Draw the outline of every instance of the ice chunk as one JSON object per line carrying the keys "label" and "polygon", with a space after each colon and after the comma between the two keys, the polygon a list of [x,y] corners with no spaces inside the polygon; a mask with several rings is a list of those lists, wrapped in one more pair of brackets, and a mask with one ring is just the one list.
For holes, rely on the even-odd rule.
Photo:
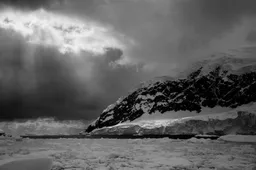
{"label": "ice chunk", "polygon": [[256,143],[256,136],[254,135],[225,135],[227,136],[223,136],[219,138],[221,140],[233,142],[243,142]]}

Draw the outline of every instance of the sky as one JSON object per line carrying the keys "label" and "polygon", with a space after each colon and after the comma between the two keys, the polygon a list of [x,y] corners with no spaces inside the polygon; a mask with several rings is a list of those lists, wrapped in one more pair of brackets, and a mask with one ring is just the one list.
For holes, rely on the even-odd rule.
{"label": "sky", "polygon": [[0,0],[0,119],[6,119],[10,120],[24,118],[53,117],[60,119],[84,119],[88,120],[96,118],[110,104],[114,102],[121,96],[125,95],[139,83],[160,76],[175,76],[182,70],[187,68],[191,63],[201,59],[213,53],[256,43],[256,0],[251,0]]}

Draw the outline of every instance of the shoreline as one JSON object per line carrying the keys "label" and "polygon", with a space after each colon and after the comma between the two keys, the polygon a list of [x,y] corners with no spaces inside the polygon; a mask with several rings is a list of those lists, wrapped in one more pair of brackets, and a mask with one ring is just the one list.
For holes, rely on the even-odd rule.
{"label": "shoreline", "polygon": [[190,135],[27,135],[21,136],[21,138],[38,139],[53,139],[68,138],[72,138],[81,139],[85,138],[86,139],[98,139],[102,138],[117,139],[136,139],[155,138],[161,138],[180,139],[189,139],[195,137],[193,138],[202,139],[211,139],[215,140],[219,138],[220,136],[203,136],[192,134],[188,134]]}

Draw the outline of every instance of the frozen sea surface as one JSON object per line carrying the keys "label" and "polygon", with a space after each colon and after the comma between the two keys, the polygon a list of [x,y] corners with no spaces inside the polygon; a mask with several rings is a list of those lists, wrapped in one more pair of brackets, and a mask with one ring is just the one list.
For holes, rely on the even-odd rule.
{"label": "frozen sea surface", "polygon": [[[11,139],[0,139],[0,170],[6,170],[2,168],[7,164],[12,165],[22,160],[26,160],[31,159],[32,163],[38,161],[39,163],[47,162],[44,164],[53,165],[50,169],[55,170],[119,170],[138,170],[142,169],[151,170],[222,170],[256,170],[256,143],[231,142],[220,140],[197,139],[193,138],[188,140],[177,140],[166,138],[162,139],[47,139],[41,140],[23,139],[23,141],[18,141]],[[233,142],[235,137],[231,137]]]}

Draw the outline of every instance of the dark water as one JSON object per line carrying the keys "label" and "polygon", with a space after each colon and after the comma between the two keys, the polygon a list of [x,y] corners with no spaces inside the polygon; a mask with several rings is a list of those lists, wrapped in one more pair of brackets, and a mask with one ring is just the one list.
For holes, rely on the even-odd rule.
{"label": "dark water", "polygon": [[81,138],[94,139],[106,138],[113,139],[137,139],[154,138],[162,138],[179,139],[189,139],[193,137],[196,138],[201,139],[199,138],[217,139],[220,137],[218,136],[197,136],[192,134],[190,135],[140,135],[142,136],[134,135],[92,135],[94,136],[86,135],[41,135],[35,136],[31,135],[21,136],[23,138],[40,139],[51,139],[68,138],[72,138],[83,139]]}

